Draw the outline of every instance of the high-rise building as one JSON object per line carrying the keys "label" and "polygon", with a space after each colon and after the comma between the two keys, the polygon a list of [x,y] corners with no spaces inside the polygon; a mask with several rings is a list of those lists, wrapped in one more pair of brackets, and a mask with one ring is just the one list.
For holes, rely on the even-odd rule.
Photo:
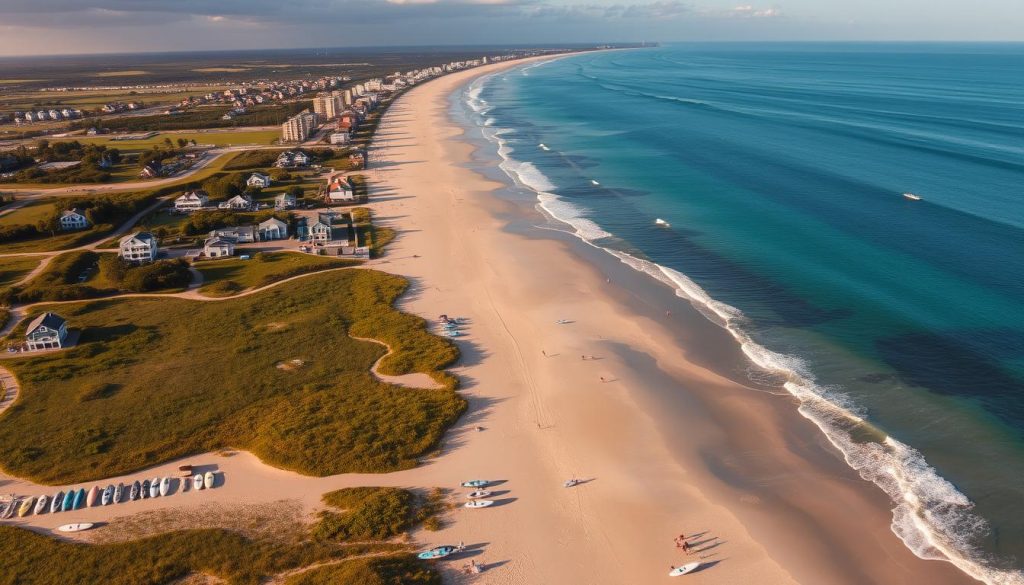
{"label": "high-rise building", "polygon": [[313,101],[314,112],[324,119],[334,119],[343,109],[342,100],[337,96],[332,94],[322,93],[316,96]]}
{"label": "high-rise building", "polygon": [[287,120],[282,126],[282,142],[302,142],[308,139],[318,125],[318,115],[307,110]]}

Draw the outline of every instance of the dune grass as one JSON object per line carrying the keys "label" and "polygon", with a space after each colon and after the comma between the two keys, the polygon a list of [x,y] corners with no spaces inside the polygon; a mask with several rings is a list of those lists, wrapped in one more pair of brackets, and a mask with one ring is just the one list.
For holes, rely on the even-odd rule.
{"label": "dune grass", "polygon": [[[293,252],[257,252],[248,260],[243,260],[237,257],[225,259],[217,259],[196,263],[195,267],[203,274],[204,284],[200,289],[201,293],[207,296],[218,297],[229,296],[248,289],[261,287],[294,276],[314,272],[358,264],[358,261],[340,259]],[[241,249],[235,253],[242,254],[246,253]],[[234,283],[228,287],[223,283]]]}
{"label": "dune grass", "polygon": [[357,207],[352,210],[353,223],[358,234],[360,244],[370,247],[372,257],[379,257],[383,252],[384,247],[392,241],[396,236],[395,230],[385,227],[375,225],[372,220],[372,213],[369,208]]}
{"label": "dune grass", "polygon": [[[286,579],[285,583],[329,583],[333,585],[416,584],[440,584],[440,577],[434,570],[406,552],[408,545],[380,542],[389,536],[389,530],[369,527],[358,533],[359,542],[346,543],[344,538],[325,539],[316,537],[305,529],[297,533],[270,531],[256,537],[225,529],[180,530],[134,540],[101,544],[71,543],[11,526],[0,526],[0,549],[11,553],[0,556],[0,585],[51,585],[57,583],[103,583],[109,585],[166,585],[196,573],[214,576],[233,585],[257,585],[280,573],[297,572]],[[371,524],[382,524],[386,518],[375,519],[380,499],[365,494],[386,494],[389,500],[396,497],[412,500],[413,494],[397,488],[366,488],[362,497],[344,497],[349,514],[366,520]],[[303,568],[332,562],[304,572]],[[324,497],[338,498],[333,491]]]}
{"label": "dune grass", "polygon": [[339,511],[327,510],[322,511],[313,529],[314,536],[321,539],[334,541],[357,540],[384,540],[393,538],[426,521],[435,518],[443,506],[443,493],[437,490],[425,497],[419,497],[408,490],[390,487],[359,487],[337,490],[323,495],[323,502]]}
{"label": "dune grass", "polygon": [[39,265],[42,260],[38,257],[25,256],[27,257],[10,257],[0,258],[0,288],[8,287],[21,280]]}
{"label": "dune grass", "polygon": [[[465,409],[465,401],[454,391],[455,379],[442,369],[458,357],[453,343],[428,333],[423,319],[396,311],[391,304],[406,289],[405,279],[370,270],[346,270],[308,276],[289,285],[215,303],[177,299],[114,298],[59,306],[59,311],[81,334],[78,346],[66,351],[7,360],[23,387],[18,402],[0,416],[0,463],[7,472],[43,483],[64,484],[123,474],[188,455],[230,447],[249,450],[271,465],[315,476],[349,472],[385,472],[414,467]],[[386,350],[378,344],[351,339],[349,333],[386,342],[395,351],[380,366],[393,374],[425,372],[446,385],[443,390],[412,390],[381,383],[368,370]],[[101,399],[83,400],[82,390],[102,385]]]}
{"label": "dune grass", "polygon": [[440,574],[410,554],[401,554],[348,560],[340,563],[324,566],[291,576],[285,581],[285,585],[440,585],[442,581]]}

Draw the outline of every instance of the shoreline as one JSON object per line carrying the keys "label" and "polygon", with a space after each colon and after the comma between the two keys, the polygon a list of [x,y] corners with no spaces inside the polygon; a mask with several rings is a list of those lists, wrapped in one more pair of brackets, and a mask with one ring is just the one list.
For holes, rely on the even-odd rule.
{"label": "shoreline", "polygon": [[[299,499],[307,511],[318,509],[320,493],[357,484],[448,488],[473,477],[501,480],[503,505],[483,511],[456,510],[442,532],[417,534],[425,546],[461,541],[487,544],[479,559],[490,567],[483,578],[487,583],[631,583],[664,578],[669,566],[694,560],[673,550],[670,539],[680,532],[697,535],[708,568],[691,578],[708,583],[974,583],[952,565],[918,560],[890,530],[889,498],[850,469],[812,424],[797,413],[790,398],[755,391],[713,371],[714,351],[691,361],[692,347],[717,327],[668,290],[569,235],[531,233],[533,209],[494,196],[507,187],[472,170],[475,147],[450,117],[449,97],[480,75],[525,64],[521,59],[445,76],[405,92],[384,116],[370,155],[374,194],[369,205],[382,223],[399,231],[383,258],[367,266],[409,278],[413,291],[397,301],[400,309],[431,319],[440,312],[468,317],[468,337],[458,341],[463,358],[450,370],[461,378],[470,409],[445,436],[441,454],[415,469],[388,474],[348,474],[316,479],[269,467],[247,452],[215,460],[227,483],[186,504],[278,501],[283,495]],[[122,507],[119,515],[179,505],[176,498]],[[678,316],[668,326],[659,319],[659,303],[673,302]],[[568,491],[560,483],[574,474],[589,481]],[[64,523],[64,515],[44,516],[35,526]],[[77,516],[110,516],[111,509],[97,508]],[[519,234],[506,227],[517,220],[526,226]],[[573,318],[573,324],[554,325],[560,318]],[[597,355],[597,360],[576,360],[577,355]],[[175,470],[177,461],[153,468]],[[192,462],[217,456],[187,457]]]}
{"label": "shoreline", "polygon": [[[766,494],[767,490],[751,497],[751,489],[742,490],[732,485],[734,501],[742,505],[754,501],[765,501],[766,496],[776,498],[779,509],[773,512],[759,509],[744,510],[744,527],[767,543],[782,534],[795,545],[771,546],[769,556],[785,560],[780,564],[787,569],[804,566],[802,570],[790,572],[793,577],[804,576],[803,582],[913,582],[920,579],[928,579],[932,582],[968,583],[975,581],[946,563],[928,562],[913,555],[891,531],[891,501],[879,490],[859,477],[812,423],[798,414],[791,396],[757,392],[689,364],[673,365],[664,359],[666,351],[630,351],[630,345],[621,345],[616,351],[624,366],[640,362],[634,369],[647,371],[637,376],[661,377],[684,386],[695,381],[720,385],[716,390],[697,392],[703,394],[696,400],[711,418],[741,419],[737,422],[721,424],[736,430],[751,418],[770,428],[757,437],[730,438],[732,449],[715,446],[712,441],[688,450],[687,456],[676,456],[676,461],[685,465],[704,459],[707,465],[712,458],[708,455],[714,452],[723,458],[762,449],[766,434],[776,434],[774,448],[777,463],[785,462],[785,469],[796,477],[801,474],[815,474],[820,476],[820,485],[809,487],[794,486],[785,491],[797,492],[789,498],[780,498],[778,493]],[[596,250],[597,254],[587,254],[588,245],[569,235],[566,242],[535,229],[535,233],[524,238],[560,247],[575,262],[590,263],[590,268],[598,271],[598,278],[606,274],[616,260],[609,257],[594,264],[595,258],[582,256],[602,256],[605,252]],[[634,403],[647,402],[646,406],[635,405],[640,412],[661,414],[652,416],[663,440],[672,445],[686,443],[688,433],[672,432],[674,417],[665,415],[665,396],[651,391],[632,395]],[[626,304],[631,298],[636,306],[650,302],[631,288],[622,291],[620,279],[626,279],[631,286],[649,278],[622,264],[614,280],[614,292],[609,294],[599,285],[588,291],[589,296],[604,296],[603,302]],[[476,149],[467,143],[463,128],[453,131],[453,140],[463,143],[450,145],[445,154],[456,164],[473,166],[470,161]],[[728,333],[706,319],[687,301],[683,300],[696,319],[687,322],[703,336],[714,328],[741,355],[741,351]],[[490,219],[494,220],[496,213],[503,215],[503,220],[525,210],[510,209],[487,194],[473,202],[490,211]],[[719,468],[718,473],[710,472],[698,482],[706,493],[722,489],[730,472]],[[653,345],[670,346],[684,340],[678,347],[684,354],[688,352],[686,345],[695,342],[695,336],[682,332],[661,331],[667,336]],[[744,473],[734,473],[736,485],[746,482],[758,483],[759,475],[778,474],[777,468],[756,470],[739,479]],[[821,502],[814,492],[822,489],[833,489],[845,495],[834,502]],[[871,556],[887,556],[897,568],[863,569],[871,564]],[[792,529],[779,531],[779,518],[787,513],[796,516],[809,516],[790,521]],[[648,309],[644,328],[659,328],[657,312]],[[866,547],[854,542],[858,529],[861,534],[872,539],[874,546]],[[834,567],[823,567],[809,557],[816,544],[817,555]],[[834,506],[845,499],[849,508],[841,519]],[[831,524],[851,525],[843,528],[814,527],[815,519]],[[651,336],[645,331],[639,334],[649,348]],[[640,383],[631,388],[631,392],[654,386]],[[551,250],[541,255],[550,263],[555,263],[549,258],[556,253]],[[487,260],[492,263],[512,258],[500,258],[496,254]],[[463,89],[470,79],[457,87],[453,84],[452,91],[457,92]],[[491,189],[508,189],[508,184],[494,184]],[[727,401],[722,400],[723,387],[731,393]],[[686,426],[698,426],[699,421],[687,419]],[[658,288],[658,284],[650,282],[647,288]],[[790,446],[795,443],[803,444],[798,450]],[[806,507],[815,507],[814,513],[807,513]],[[524,236],[504,235],[511,240]],[[758,571],[763,582],[766,576],[763,571]],[[722,429],[708,428],[709,434]],[[446,122],[452,123],[451,116],[445,116]],[[758,503],[745,507],[758,508]],[[678,304],[683,299],[672,298]],[[726,504],[721,499],[714,504]],[[799,553],[786,552],[800,549]],[[625,270],[635,274],[627,276]],[[552,395],[553,401],[561,397]],[[870,518],[869,524],[862,518]],[[708,580],[713,572],[707,572]],[[738,435],[751,433],[728,433]],[[828,545],[821,544],[823,538]]]}

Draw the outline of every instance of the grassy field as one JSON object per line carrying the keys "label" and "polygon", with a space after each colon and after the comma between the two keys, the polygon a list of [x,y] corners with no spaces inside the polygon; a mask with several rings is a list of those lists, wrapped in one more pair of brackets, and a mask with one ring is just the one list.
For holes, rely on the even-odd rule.
{"label": "grassy field", "polygon": [[355,559],[336,564],[320,567],[291,576],[285,581],[285,585],[441,585],[442,581],[440,574],[411,555],[390,555],[378,557]]}
{"label": "grassy field", "polygon": [[9,257],[5,258],[0,258],[0,288],[6,288],[19,281],[39,265],[41,259],[37,257]]}
{"label": "grassy field", "polygon": [[[116,90],[108,89],[64,91],[60,92],[26,91],[16,92],[0,97],[0,110],[14,110],[41,109],[44,105],[48,109],[55,106],[66,107],[74,107],[85,110],[95,110],[110,102],[118,102],[141,101],[148,105],[177,103],[190,96],[204,94],[208,92],[223,89],[223,86],[193,86],[188,89],[148,90]],[[26,83],[33,80],[14,80],[7,83]]]}
{"label": "grassy field", "polygon": [[[295,252],[272,252],[268,253],[254,253],[252,258],[244,260],[237,257],[199,262],[195,266],[204,276],[204,286],[199,289],[202,294],[215,297],[228,296],[247,289],[261,287],[289,277],[307,273],[355,265],[357,261],[325,257]],[[223,286],[228,282],[235,286]],[[246,253],[240,249],[237,253]]]}
{"label": "grassy field", "polygon": [[[224,130],[188,131],[181,132],[171,131],[160,132],[155,136],[141,140],[112,140],[113,135],[99,136],[76,136],[65,139],[55,138],[50,140],[55,142],[76,140],[83,144],[101,144],[124,151],[148,150],[154,146],[165,145],[164,139],[169,138],[176,144],[178,139],[194,140],[200,145],[209,145],[224,146],[257,144],[262,145],[268,145],[280,138],[281,133],[279,129],[261,129],[259,130],[248,130],[228,131]],[[133,134],[145,134],[140,131]]]}
{"label": "grassy field", "polygon": [[353,221],[357,232],[359,241],[361,245],[368,246],[373,257],[379,257],[383,252],[384,247],[392,241],[396,236],[396,232],[390,228],[378,226],[373,223],[371,210],[367,208],[357,207],[352,210]]}
{"label": "grassy field", "polygon": [[313,535],[321,539],[339,541],[385,540],[393,538],[435,516],[439,511],[436,500],[433,496],[421,499],[408,490],[389,487],[359,487],[342,489],[324,494],[323,500],[327,505],[341,511],[326,510],[321,512],[318,522],[313,526]]}
{"label": "grassy field", "polygon": [[9,213],[0,216],[0,226],[20,224],[35,224],[41,220],[45,220],[55,213],[58,201],[55,197],[45,199],[36,199],[29,202],[19,208],[13,210]]}
{"label": "grassy field", "polygon": [[[70,483],[126,473],[191,454],[231,447],[251,450],[270,465],[313,475],[353,472],[383,472],[414,467],[465,409],[465,401],[454,391],[456,379],[442,369],[456,360],[459,350],[449,341],[428,333],[423,319],[396,311],[391,305],[407,286],[400,277],[368,270],[351,270],[312,275],[290,285],[216,303],[173,299],[108,299],[61,306],[57,309],[81,335],[79,346],[64,352],[8,360],[23,387],[19,401],[0,416],[0,465],[10,473],[45,483]],[[394,351],[379,367],[388,374],[426,372],[445,385],[445,390],[410,390],[379,382],[368,370],[386,350],[378,344],[354,340],[349,334],[381,340]]]}

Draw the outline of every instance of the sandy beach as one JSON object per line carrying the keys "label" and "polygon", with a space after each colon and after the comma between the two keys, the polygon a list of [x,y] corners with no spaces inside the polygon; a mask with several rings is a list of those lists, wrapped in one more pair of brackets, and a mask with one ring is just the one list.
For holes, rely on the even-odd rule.
{"label": "sandy beach", "polygon": [[[443,531],[416,534],[423,546],[464,542],[487,569],[475,582],[495,584],[550,583],[625,584],[661,582],[671,567],[700,559],[705,568],[688,578],[693,583],[944,584],[975,582],[949,563],[917,559],[890,530],[891,502],[875,487],[859,478],[786,396],[754,390],[713,371],[707,347],[727,344],[727,335],[666,289],[568,236],[528,228],[546,220],[532,208],[494,195],[507,186],[471,170],[474,147],[450,117],[450,95],[478,76],[520,64],[506,63],[448,75],[406,92],[387,111],[370,154],[371,204],[378,221],[399,231],[398,239],[370,267],[407,277],[413,283],[400,308],[432,320],[442,313],[466,319],[466,337],[458,341],[463,357],[455,369],[470,410],[449,433],[439,454],[416,469],[385,475],[351,474],[313,479],[266,466],[247,453],[190,457],[188,462],[223,471],[218,489],[72,513],[31,517],[14,523],[46,529],[71,521],[111,521],[140,511],[296,501],[309,514],[318,508],[320,494],[339,487],[365,485],[454,488],[454,499],[463,500],[459,482],[476,478],[495,480],[495,508],[481,510],[456,509]],[[52,493],[58,490],[2,477],[4,492]],[[178,461],[110,482],[171,474]],[[675,549],[672,540],[682,532],[697,552],[689,557]],[[561,483],[572,476],[585,482],[567,490]],[[664,318],[663,305],[675,303],[671,318]]]}

